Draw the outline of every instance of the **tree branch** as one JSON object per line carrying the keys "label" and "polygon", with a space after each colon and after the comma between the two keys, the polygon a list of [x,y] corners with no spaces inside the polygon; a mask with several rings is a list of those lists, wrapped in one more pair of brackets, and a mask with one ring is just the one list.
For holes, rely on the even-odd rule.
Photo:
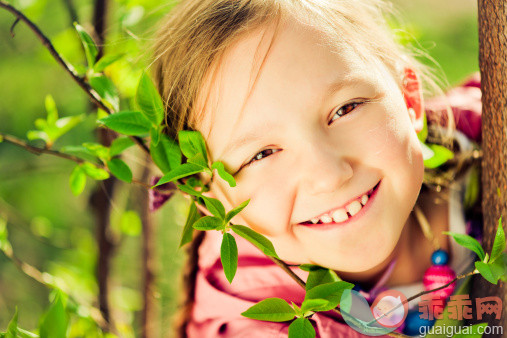
{"label": "tree branch", "polygon": [[[50,279],[52,276],[46,273],[42,272],[33,266],[20,260],[20,259],[15,256],[11,247],[7,245],[7,247],[0,248],[0,251],[4,253],[6,257],[10,259],[14,264],[22,273],[31,278],[37,282],[51,289],[58,288],[51,283]],[[99,309],[96,308],[90,305],[86,305],[91,315],[94,320],[102,329],[105,327],[106,323]],[[75,300],[79,300],[79,297],[77,297],[72,293],[68,290],[58,287],[59,288]],[[81,301],[77,303],[82,304],[87,302]]]}
{"label": "tree branch", "polygon": [[[17,18],[11,28],[11,35],[13,35],[13,28],[18,21],[23,21],[34,33],[48,50],[53,57],[66,71],[73,79],[87,94],[94,103],[108,114],[112,114],[113,112],[102,100],[96,91],[86,82],[85,78],[79,75],[71,64],[67,63],[56,50],[51,42],[43,32],[29,19],[21,12],[4,0],[0,0],[0,8],[4,8]],[[140,137],[130,136],[147,154],[149,150]]]}
{"label": "tree branch", "polygon": [[[0,132],[0,138],[3,138],[4,141],[25,149],[37,155],[46,154],[51,155],[73,161],[79,164],[88,162],[76,156],[60,152],[55,150],[44,148],[35,147],[30,145],[25,141],[14,136]],[[132,178],[132,183],[140,185],[145,187],[151,189],[150,185],[144,182]],[[92,163],[100,168],[110,172],[106,166],[102,164]],[[153,188],[158,190],[158,187]],[[163,191],[167,192],[166,190]]]}
{"label": "tree branch", "polygon": [[367,324],[371,324],[387,316],[393,312],[400,307],[407,303],[424,295],[443,289],[449,286],[457,281],[457,280],[465,278],[473,275],[478,273],[479,272],[475,270],[466,274],[455,277],[453,280],[441,286],[431,290],[426,290],[419,293],[406,299],[406,300],[400,303],[395,307],[390,310],[386,313],[377,318],[373,321]]}

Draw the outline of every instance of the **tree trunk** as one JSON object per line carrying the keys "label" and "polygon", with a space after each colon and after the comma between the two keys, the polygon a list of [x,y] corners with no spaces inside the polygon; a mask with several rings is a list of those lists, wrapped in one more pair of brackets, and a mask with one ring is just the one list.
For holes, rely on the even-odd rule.
{"label": "tree trunk", "polygon": [[[481,74],[482,104],[482,147],[483,151],[482,178],[483,198],[482,202],[484,226],[483,243],[488,253],[491,251],[499,217],[503,215],[503,225],[505,230],[507,222],[507,0],[478,0],[479,40],[479,61]],[[507,326],[507,300],[505,283],[499,282],[496,286],[487,282],[480,276],[476,275],[473,282],[471,299],[490,296],[500,296],[503,302],[503,310],[500,320],[495,320],[494,316],[486,315],[478,321],[476,315],[473,319],[478,322],[488,321],[489,326],[503,326],[504,330]],[[490,337],[502,337],[499,335],[483,335]],[[507,331],[502,336],[507,337]]]}
{"label": "tree trunk", "polygon": [[[142,236],[142,249],[143,253],[142,258],[144,283],[143,288],[143,293],[144,305],[141,316],[141,338],[159,337],[158,330],[158,321],[156,320],[158,310],[157,305],[157,301],[155,297],[156,289],[155,277],[156,267],[156,237],[156,223],[154,218],[149,209],[149,193],[148,189],[142,189],[138,194],[138,200],[143,227]],[[151,168],[150,164],[151,157],[146,155],[148,161],[146,161],[143,169],[142,178],[142,182],[149,182],[150,178]]]}
{"label": "tree trunk", "polygon": [[[104,318],[107,323],[108,331],[115,332],[115,326],[110,312],[109,297],[109,278],[111,269],[110,265],[115,246],[110,236],[110,221],[111,207],[110,198],[112,198],[116,181],[115,177],[110,178],[98,184],[91,197],[91,204],[95,214],[96,222],[96,235],[98,247],[98,251],[97,266],[96,270],[99,293],[98,298],[99,308]],[[107,0],[96,0],[94,5],[93,24],[96,36],[95,37],[99,51],[98,58],[103,52],[105,25],[107,14]],[[115,133],[103,128],[97,130],[98,141],[105,146],[109,146],[115,137]],[[91,109],[97,109],[94,105]]]}

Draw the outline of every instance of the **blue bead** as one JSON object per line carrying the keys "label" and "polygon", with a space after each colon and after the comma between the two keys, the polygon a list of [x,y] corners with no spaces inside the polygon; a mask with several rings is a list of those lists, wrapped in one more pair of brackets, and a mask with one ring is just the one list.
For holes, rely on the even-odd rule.
{"label": "blue bead", "polygon": [[[418,311],[418,309],[411,309],[408,313],[404,323],[405,325],[403,329],[403,333],[410,336],[417,336],[421,335],[421,332],[427,332],[434,324],[435,320],[420,319],[421,312]],[[424,329],[419,329],[424,326],[428,327]]]}
{"label": "blue bead", "polygon": [[358,292],[362,291],[362,288],[357,284],[351,289]]}
{"label": "blue bead", "polygon": [[437,265],[445,265],[448,263],[449,257],[448,253],[445,251],[440,249],[435,251],[434,251],[431,257],[431,260],[432,264]]}

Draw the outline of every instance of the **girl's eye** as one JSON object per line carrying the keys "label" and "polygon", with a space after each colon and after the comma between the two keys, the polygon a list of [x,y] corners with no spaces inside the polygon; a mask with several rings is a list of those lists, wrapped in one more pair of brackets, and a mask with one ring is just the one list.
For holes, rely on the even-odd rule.
{"label": "girl's eye", "polygon": [[280,150],[276,149],[267,149],[262,151],[261,151],[254,156],[249,162],[244,165],[245,166],[247,166],[251,164],[256,161],[258,161]]}
{"label": "girl's eye", "polygon": [[346,104],[338,109],[335,113],[334,112],[331,119],[328,123],[328,125],[338,118],[349,113],[353,110],[359,105],[363,103],[364,102],[351,102],[353,103]]}

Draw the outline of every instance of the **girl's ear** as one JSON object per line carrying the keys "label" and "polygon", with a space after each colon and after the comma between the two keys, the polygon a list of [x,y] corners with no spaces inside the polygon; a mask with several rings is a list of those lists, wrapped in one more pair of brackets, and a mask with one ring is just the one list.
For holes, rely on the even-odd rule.
{"label": "girl's ear", "polygon": [[410,115],[411,120],[414,126],[416,132],[421,131],[423,127],[424,109],[424,105],[422,92],[422,88],[420,80],[415,71],[412,68],[406,67],[404,69],[404,77],[402,86],[402,90],[407,108]]}

